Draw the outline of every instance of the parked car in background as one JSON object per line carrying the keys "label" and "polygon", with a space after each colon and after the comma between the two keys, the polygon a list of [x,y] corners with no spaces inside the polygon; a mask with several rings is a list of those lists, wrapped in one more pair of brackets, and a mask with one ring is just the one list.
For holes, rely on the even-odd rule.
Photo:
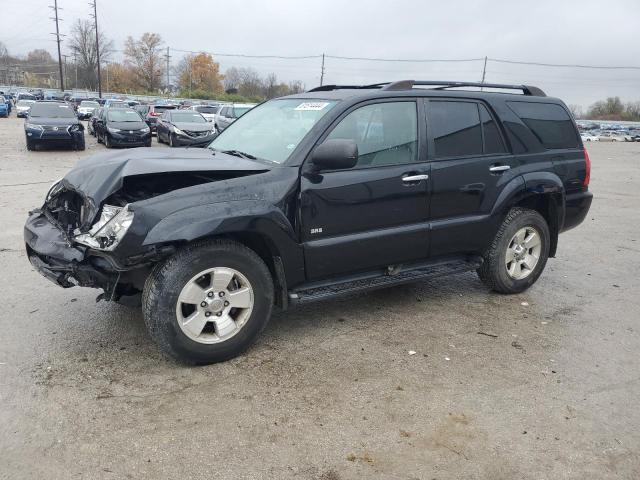
{"label": "parked car in background", "polygon": [[232,123],[254,107],[257,105],[255,104],[232,104],[230,105],[223,105],[220,110],[216,115],[214,122],[217,132],[222,132]]}
{"label": "parked car in background", "polygon": [[26,118],[32,105],[35,103],[35,100],[31,100],[23,99],[24,100],[19,100],[16,104],[16,113],[18,118]]}
{"label": "parked car in background", "polygon": [[148,104],[150,105],[140,105],[135,108],[141,114],[142,118],[146,121],[149,126],[151,130],[152,134],[156,133],[156,124],[159,117],[165,112],[171,110],[175,110],[177,107],[174,105]]}
{"label": "parked car in background", "polygon": [[94,101],[86,100],[82,100],[77,109],[77,115],[79,119],[84,120],[90,118],[99,106],[98,102]]}
{"label": "parked car in background", "polygon": [[215,130],[213,124],[209,122],[198,112],[189,110],[169,110],[164,113],[157,122],[156,129],[157,137],[159,143],[168,143],[170,147],[183,146],[206,146],[214,138]]}
{"label": "parked car in background", "polygon": [[96,131],[95,129],[97,120],[102,117],[102,116],[104,112],[104,107],[98,107],[94,112],[92,116],[88,119],[87,126],[87,130],[90,135],[94,136],[96,135]]}
{"label": "parked car in background", "polygon": [[36,96],[31,93],[25,92],[19,92],[16,96],[16,103],[21,100],[30,100],[35,101],[39,99]]}
{"label": "parked car in background", "polygon": [[5,118],[9,116],[10,112],[10,105],[9,101],[6,100],[4,96],[0,96],[0,117],[4,117]]}
{"label": "parked car in background", "polygon": [[139,113],[132,109],[128,108],[118,108],[112,107],[104,110],[102,115],[96,121],[95,131],[99,143],[103,143],[108,148],[120,146],[123,147],[151,146],[152,139],[150,129]]}
{"label": "parked car in background", "polygon": [[631,141],[631,137],[627,135],[626,137],[622,132],[615,131],[604,131],[599,136],[599,141],[604,142],[620,142]]}
{"label": "parked car in background", "polygon": [[188,109],[199,112],[206,120],[210,122],[214,122],[215,116],[220,111],[221,106],[217,105],[193,105]]}
{"label": "parked car in background", "polygon": [[82,124],[77,118],[72,108],[67,103],[52,101],[39,101],[32,104],[24,125],[27,150],[34,150],[36,146],[57,145],[64,144],[81,151],[85,149],[84,128]]}
{"label": "parked car in background", "polygon": [[592,141],[595,142],[599,141],[599,137],[596,135],[586,131],[581,133],[580,134],[581,138],[583,142],[588,142]]}

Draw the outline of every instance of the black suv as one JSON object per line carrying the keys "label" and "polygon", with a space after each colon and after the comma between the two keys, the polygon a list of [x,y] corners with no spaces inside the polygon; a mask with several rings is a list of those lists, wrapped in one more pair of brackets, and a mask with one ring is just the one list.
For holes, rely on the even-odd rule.
{"label": "black suv", "polygon": [[229,359],[246,349],[266,326],[274,305],[284,309],[294,304],[476,269],[481,280],[498,293],[516,293],[527,289],[540,277],[548,258],[555,256],[559,234],[583,222],[593,197],[589,190],[590,162],[567,106],[534,87],[446,82],[404,81],[360,87],[326,86],[263,103],[239,119],[205,149],[170,150],[138,149],[122,154],[105,153],[82,161],[48,191],[43,207],[31,212],[25,227],[26,250],[31,263],[42,274],[64,288],[78,285],[104,289],[101,298],[118,301],[142,292],[142,311],[150,334],[164,351],[189,363],[207,363]]}

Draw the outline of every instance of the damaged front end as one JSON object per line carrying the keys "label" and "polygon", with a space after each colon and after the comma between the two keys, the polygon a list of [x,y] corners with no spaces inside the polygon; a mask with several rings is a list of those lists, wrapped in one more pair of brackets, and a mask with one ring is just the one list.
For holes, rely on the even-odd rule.
{"label": "damaged front end", "polygon": [[[179,171],[165,159],[153,160],[146,158],[132,162],[126,159],[104,158],[84,161],[51,187],[41,208],[31,211],[24,228],[27,255],[34,268],[41,274],[61,287],[79,286],[103,289],[104,293],[99,298],[118,301],[124,296],[134,296],[140,293],[153,266],[175,252],[177,245],[170,243],[144,244],[145,239],[150,229],[165,216],[188,206],[184,200],[185,194],[168,195],[179,190],[183,192],[200,187],[199,193],[187,200],[195,202],[206,201],[202,196],[202,188],[209,191],[204,184],[229,180],[264,172],[264,166],[219,165],[228,167],[204,171],[202,162],[183,162]],[[166,198],[161,204],[166,208],[148,208],[148,201],[157,197]]]}

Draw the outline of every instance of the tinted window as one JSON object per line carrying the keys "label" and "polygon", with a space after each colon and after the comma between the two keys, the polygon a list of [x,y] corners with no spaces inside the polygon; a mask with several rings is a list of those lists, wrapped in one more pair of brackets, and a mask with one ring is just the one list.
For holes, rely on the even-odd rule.
{"label": "tinted window", "polygon": [[154,106],[154,111],[159,114],[168,110],[172,110],[176,108],[172,106]]}
{"label": "tinted window", "polygon": [[481,155],[483,151],[482,136],[477,103],[465,102],[441,101],[429,101],[430,115],[430,126],[433,135],[435,147],[435,157],[469,156],[474,155]]}
{"label": "tinted window", "polygon": [[75,118],[75,112],[68,105],[59,103],[41,103],[37,102],[32,105],[30,111],[29,116],[32,117],[67,118]]}
{"label": "tinted window", "polygon": [[335,128],[326,139],[353,139],[357,142],[359,155],[358,166],[373,166],[410,163],[417,161],[417,119],[416,104],[412,102],[393,102],[368,105],[360,108],[347,115]]}
{"label": "tinted window", "polygon": [[568,113],[561,106],[556,104],[525,102],[507,102],[510,107],[522,120],[544,147],[548,149],[571,148],[575,148],[579,147],[578,136],[572,121]]}
{"label": "tinted window", "polygon": [[484,105],[479,104],[480,114],[484,139],[484,154],[505,153],[506,150],[497,126],[495,122]]}
{"label": "tinted window", "polygon": [[213,106],[197,106],[199,107],[195,107],[195,110],[201,113],[212,114],[218,113],[217,112],[218,108]]}

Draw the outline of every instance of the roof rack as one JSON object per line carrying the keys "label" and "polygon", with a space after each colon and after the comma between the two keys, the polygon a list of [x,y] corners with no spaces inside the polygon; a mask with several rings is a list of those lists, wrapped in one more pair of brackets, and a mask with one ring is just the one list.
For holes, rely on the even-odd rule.
{"label": "roof rack", "polygon": [[464,87],[485,88],[511,90],[517,90],[522,91],[524,95],[531,96],[546,96],[545,92],[538,87],[526,85],[516,85],[473,82],[449,81],[426,81],[402,80],[399,81],[357,86],[353,85],[325,85],[314,88],[308,91],[310,92],[329,91],[343,89],[374,89],[378,88],[385,91],[397,91],[410,90],[415,86],[432,86],[434,90],[445,90],[451,88],[460,88]]}

